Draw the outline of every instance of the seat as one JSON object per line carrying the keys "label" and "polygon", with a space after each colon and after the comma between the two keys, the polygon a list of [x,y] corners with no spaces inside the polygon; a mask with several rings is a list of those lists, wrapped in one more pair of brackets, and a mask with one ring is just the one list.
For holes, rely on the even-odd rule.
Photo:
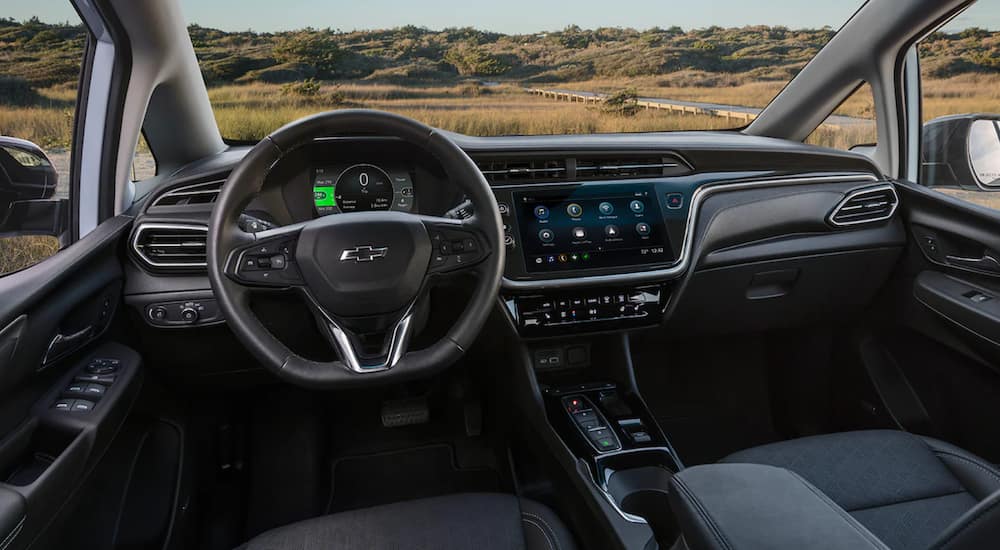
{"label": "seat", "polygon": [[950,548],[994,548],[1000,529],[1000,471],[992,464],[948,443],[899,431],[873,430],[815,436],[766,445],[738,452],[726,458],[722,462],[761,464],[786,468],[806,479],[893,549]]}
{"label": "seat", "polygon": [[390,550],[461,550],[572,550],[576,548],[570,533],[552,510],[536,502],[510,495],[469,493],[421,499],[334,514],[303,521],[271,530],[258,536],[243,546],[240,550]]}

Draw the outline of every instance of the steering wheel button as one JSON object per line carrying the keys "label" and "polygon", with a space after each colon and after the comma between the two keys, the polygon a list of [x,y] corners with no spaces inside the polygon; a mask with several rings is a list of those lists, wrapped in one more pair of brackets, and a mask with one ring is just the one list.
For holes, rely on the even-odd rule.
{"label": "steering wheel button", "polygon": [[270,257],[262,256],[256,258],[256,263],[257,267],[262,269],[266,269],[271,267],[271,261]]}
{"label": "steering wheel button", "polygon": [[450,241],[442,241],[439,246],[439,250],[441,254],[446,256],[453,253],[452,244]]}
{"label": "steering wheel button", "polygon": [[279,254],[273,256],[269,258],[270,266],[274,269],[284,269],[286,266],[286,259],[284,255]]}

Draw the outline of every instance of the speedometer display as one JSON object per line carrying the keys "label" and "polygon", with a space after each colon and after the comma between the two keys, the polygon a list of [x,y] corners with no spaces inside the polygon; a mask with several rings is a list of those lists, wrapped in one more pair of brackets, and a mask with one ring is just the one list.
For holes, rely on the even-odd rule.
{"label": "speedometer display", "polygon": [[391,174],[381,168],[371,164],[356,164],[340,170],[333,168],[316,168],[313,182],[314,204],[319,215],[371,211],[399,210],[408,211],[412,209],[413,199],[413,190],[408,173],[404,172]]}
{"label": "speedometer display", "polygon": [[342,173],[336,183],[334,197],[342,212],[369,211],[377,211],[390,209],[393,197],[393,190],[391,181],[386,173],[373,165],[355,165]]}

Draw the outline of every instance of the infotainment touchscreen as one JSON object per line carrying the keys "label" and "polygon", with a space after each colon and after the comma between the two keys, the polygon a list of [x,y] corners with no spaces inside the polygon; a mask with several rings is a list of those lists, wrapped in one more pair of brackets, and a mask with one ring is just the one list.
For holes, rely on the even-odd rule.
{"label": "infotainment touchscreen", "polygon": [[616,267],[671,262],[674,257],[664,222],[663,214],[652,185],[583,185],[567,191],[551,190],[533,192],[527,191],[514,193],[526,267],[529,272],[537,272]]}

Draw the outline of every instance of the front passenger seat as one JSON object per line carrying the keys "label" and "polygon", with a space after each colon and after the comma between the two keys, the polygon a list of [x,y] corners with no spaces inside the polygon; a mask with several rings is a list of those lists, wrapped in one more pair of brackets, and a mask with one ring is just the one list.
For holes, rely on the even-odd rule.
{"label": "front passenger seat", "polygon": [[804,478],[851,515],[892,550],[971,548],[1000,548],[1000,470],[983,459],[950,444],[930,438],[893,430],[870,430],[808,437],[771,444],[742,451],[728,457],[723,462],[760,464],[785,468]]}
{"label": "front passenger seat", "polygon": [[303,521],[265,532],[244,545],[240,550],[462,550],[576,550],[569,532],[552,510],[536,502],[511,495],[474,493],[443,496],[416,500],[339,513]]}

